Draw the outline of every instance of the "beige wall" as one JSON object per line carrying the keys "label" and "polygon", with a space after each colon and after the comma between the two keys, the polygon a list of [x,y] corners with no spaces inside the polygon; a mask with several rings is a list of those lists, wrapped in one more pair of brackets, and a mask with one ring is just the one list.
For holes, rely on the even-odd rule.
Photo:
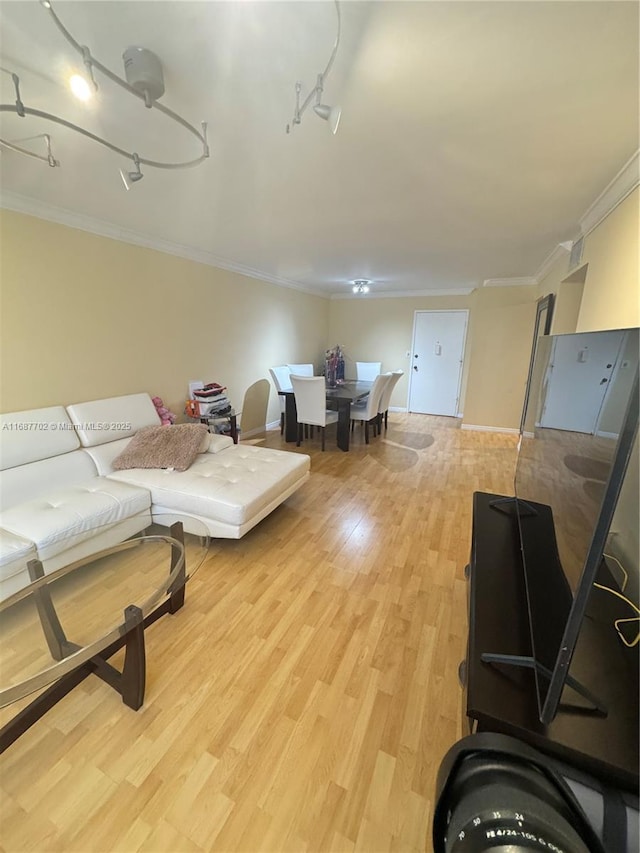
{"label": "beige wall", "polygon": [[611,211],[605,219],[585,237],[580,268],[569,272],[569,254],[561,254],[539,285],[539,296],[554,293],[556,297],[552,334],[634,327],[640,325],[640,273],[639,269],[640,251],[640,189],[636,188],[624,201]]}
{"label": "beige wall", "polygon": [[468,387],[464,407],[463,424],[469,426],[486,426],[502,429],[519,429],[533,338],[536,310],[537,286],[516,286],[511,287],[481,288],[474,292],[472,303],[472,321],[470,333]]}
{"label": "beige wall", "polygon": [[576,282],[562,281],[559,286],[556,296],[552,321],[551,334],[568,334],[576,332],[581,303],[584,289],[584,282]]}
{"label": "beige wall", "polygon": [[[268,367],[285,362],[321,361],[328,336],[328,300],[270,284],[163,253],[98,236],[9,211],[0,211],[1,258],[0,263],[0,407],[3,412],[80,401],[142,391],[161,396],[174,411],[182,413],[190,378],[227,384],[232,402],[239,408],[246,388],[260,378],[269,378]],[[273,390],[270,397],[268,421],[279,421],[279,403]]]}
{"label": "beige wall", "polygon": [[344,346],[347,357],[347,375],[354,375],[355,360],[382,361],[383,370],[404,369],[405,375],[396,387],[390,404],[394,407],[406,408],[408,400],[408,373],[411,365],[405,354],[411,348],[415,312],[419,310],[440,310],[469,309],[469,319],[462,381],[460,409],[463,413],[463,424],[515,429],[519,428],[535,318],[536,286],[516,287],[480,288],[465,297],[400,297],[396,298],[332,300],[330,311],[330,341]]}
{"label": "beige wall", "polygon": [[[469,309],[469,320],[460,406],[464,424],[512,429],[519,426],[530,353],[537,297],[553,291],[558,299],[552,332],[574,331],[581,330],[630,326],[640,322],[638,295],[638,193],[637,189],[585,238],[583,262],[587,264],[583,295],[568,274],[568,255],[562,255],[538,287],[479,288],[467,297],[412,297],[327,300],[151,250],[100,237],[16,213],[1,211],[1,367],[0,409],[6,411],[146,390],[163,397],[174,410],[182,410],[189,378],[225,382],[235,405],[240,406],[245,389],[259,378],[268,377],[267,367],[278,363],[311,361],[320,366],[325,348],[338,342],[346,349],[348,374],[353,375],[355,360],[382,360],[384,370],[404,369],[405,375],[395,388],[391,406],[406,408],[414,316],[416,310]],[[271,393],[268,420],[279,420],[279,403]]]}
{"label": "beige wall", "polygon": [[587,266],[583,265],[578,275],[568,275],[570,256],[569,252],[562,251],[540,282],[538,289],[539,298],[550,294],[554,294],[554,304],[551,328],[551,334],[565,334],[575,332],[582,298]]}
{"label": "beige wall", "polygon": [[[406,297],[373,299],[369,298],[338,300],[331,300],[329,312],[329,345],[339,344],[344,347],[346,364],[345,368],[347,377],[355,377],[355,361],[382,361],[382,372],[402,369],[405,373],[394,389],[390,403],[392,407],[406,409],[408,402],[408,377],[411,361],[405,354],[412,349],[413,328],[415,311],[422,310],[468,309],[470,304],[470,297]],[[468,359],[466,359],[463,374],[461,400],[464,400],[464,391],[468,369]]]}
{"label": "beige wall", "polygon": [[640,325],[640,279],[639,275],[640,225],[639,209],[640,199],[640,189],[636,189],[608,215],[601,224],[585,237],[582,259],[588,266],[578,322],[577,331],[592,331],[606,329],[626,328]]}

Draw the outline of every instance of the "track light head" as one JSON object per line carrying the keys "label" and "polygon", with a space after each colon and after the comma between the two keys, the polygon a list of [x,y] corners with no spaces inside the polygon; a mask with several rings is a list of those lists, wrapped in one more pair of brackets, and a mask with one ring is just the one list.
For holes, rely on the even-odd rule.
{"label": "track light head", "polygon": [[95,90],[83,75],[75,74],[69,78],[69,85],[73,94],[81,101],[87,101],[91,98],[95,91]]}
{"label": "track light head", "polygon": [[127,172],[120,169],[120,175],[126,190],[128,191],[133,183],[140,181],[144,176],[140,168],[140,162],[139,157],[135,152],[133,155],[133,159],[136,170]]}
{"label": "track light head", "polygon": [[328,121],[331,132],[335,135],[337,132],[341,117],[341,109],[338,105],[333,107],[323,104],[316,104],[313,108],[317,115],[324,120]]}
{"label": "track light head", "polygon": [[334,0],[337,17],[337,32],[332,51],[324,71],[317,75],[316,84],[301,104],[301,97],[302,83],[298,81],[295,88],[296,92],[296,104],[292,122],[286,125],[286,133],[290,132],[292,128],[301,123],[302,115],[315,99],[314,110],[319,117],[328,122],[331,132],[335,135],[337,131],[341,115],[341,108],[327,105],[322,103],[322,99],[325,81],[333,65],[340,42],[341,26],[340,0]]}

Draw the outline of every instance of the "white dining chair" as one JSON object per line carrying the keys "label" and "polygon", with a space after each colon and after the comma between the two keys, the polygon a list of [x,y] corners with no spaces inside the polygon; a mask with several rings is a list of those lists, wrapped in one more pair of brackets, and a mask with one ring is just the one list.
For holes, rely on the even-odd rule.
{"label": "white dining chair", "polygon": [[[269,371],[277,391],[285,391],[291,389],[290,372],[288,365],[281,365],[269,368]],[[286,402],[285,397],[278,395],[280,403],[280,431],[283,435],[284,429]]]}
{"label": "white dining chair", "polygon": [[381,394],[378,410],[378,423],[379,429],[381,429],[383,420],[385,430],[387,429],[388,411],[392,393],[397,383],[404,373],[400,368],[399,370],[392,371],[390,377]]}
{"label": "white dining chair", "polygon": [[289,368],[291,374],[294,374],[298,376],[314,376],[314,365],[309,363],[304,364],[289,364],[285,365]]}
{"label": "white dining chair", "polygon": [[303,425],[316,426],[321,429],[321,449],[325,451],[325,428],[327,424],[337,422],[338,418],[338,412],[326,410],[326,389],[324,377],[311,377],[291,374],[291,381],[295,398],[297,413],[297,446],[301,445]]}
{"label": "white dining chair", "polygon": [[382,364],[381,362],[360,362],[356,361],[356,376],[357,380],[370,381],[375,381],[376,376],[380,375]]}
{"label": "white dining chair", "polygon": [[392,375],[391,373],[384,373],[375,377],[364,407],[358,406],[352,404],[350,410],[351,425],[353,429],[354,421],[360,421],[364,424],[365,438],[366,444],[369,444],[369,426],[371,425],[374,430],[374,435],[378,424],[378,413],[381,396]]}

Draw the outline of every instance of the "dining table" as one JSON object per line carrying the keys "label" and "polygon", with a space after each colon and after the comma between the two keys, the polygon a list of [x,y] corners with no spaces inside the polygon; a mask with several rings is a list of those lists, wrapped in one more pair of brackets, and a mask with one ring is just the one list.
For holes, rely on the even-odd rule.
{"label": "dining table", "polygon": [[[337,446],[343,451],[349,451],[350,435],[350,412],[351,404],[367,397],[374,383],[370,381],[358,380],[345,380],[335,385],[326,384],[326,394],[327,408],[338,412],[337,433]],[[285,425],[284,434],[286,442],[297,442],[297,410],[293,388],[278,391],[278,395],[285,397]]]}

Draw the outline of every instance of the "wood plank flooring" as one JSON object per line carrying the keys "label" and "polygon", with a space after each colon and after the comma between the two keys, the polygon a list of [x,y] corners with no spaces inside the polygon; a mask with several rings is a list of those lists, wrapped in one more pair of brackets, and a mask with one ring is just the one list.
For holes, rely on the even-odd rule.
{"label": "wood plank flooring", "polygon": [[[390,413],[388,432],[367,445],[357,429],[348,455],[337,449],[330,429],[324,454],[315,440],[305,441],[300,450],[312,456],[312,476],[307,484],[241,541],[215,540],[206,561],[188,585],[185,607],[176,615],[163,617],[147,631],[148,676],[145,703],[139,712],[130,711],[107,685],[90,676],[0,757],[0,850],[12,851],[245,851],[261,853],[292,851],[429,851],[435,775],[443,754],[461,735],[462,704],[456,669],[464,654],[467,624],[464,567],[469,558],[472,494],[475,489],[511,494],[516,436],[460,430],[453,419]],[[264,445],[297,451],[275,432],[268,432]]]}

